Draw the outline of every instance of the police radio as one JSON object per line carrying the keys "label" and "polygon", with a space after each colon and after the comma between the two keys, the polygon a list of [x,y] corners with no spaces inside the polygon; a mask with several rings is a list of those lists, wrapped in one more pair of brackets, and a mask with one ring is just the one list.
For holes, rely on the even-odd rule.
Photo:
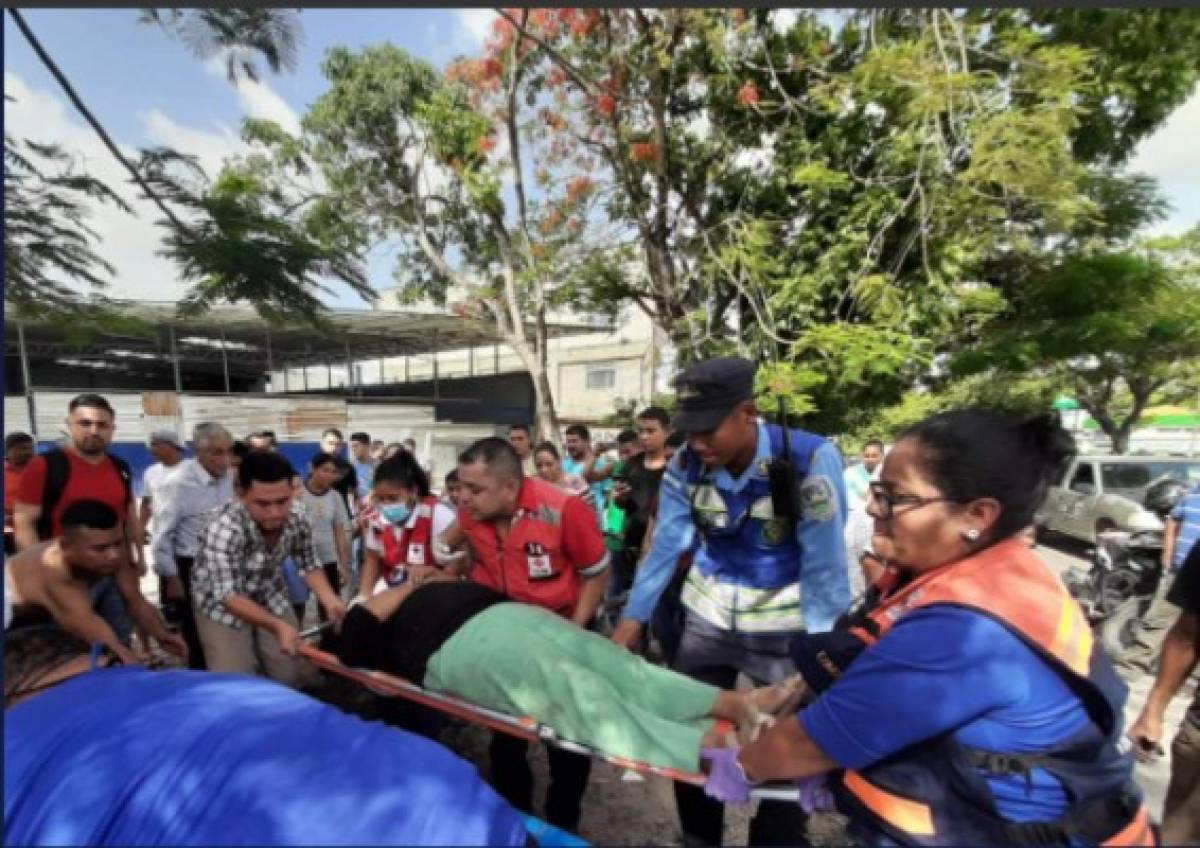
{"label": "police radio", "polygon": [[782,430],[783,450],[782,456],[773,456],[768,466],[768,476],[774,516],[785,519],[794,526],[801,519],[801,506],[799,500],[799,483],[792,458],[790,434],[787,419],[784,398],[779,396],[779,424]]}

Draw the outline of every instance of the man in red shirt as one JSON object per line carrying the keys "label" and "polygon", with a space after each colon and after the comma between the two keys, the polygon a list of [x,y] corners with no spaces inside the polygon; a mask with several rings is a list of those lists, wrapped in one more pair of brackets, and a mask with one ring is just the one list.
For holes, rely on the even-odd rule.
{"label": "man in red shirt", "polygon": [[7,435],[5,439],[4,484],[4,548],[6,554],[16,553],[13,525],[13,516],[17,493],[23,472],[35,454],[35,441],[31,435],[21,432],[14,432]]}
{"label": "man in red shirt", "polygon": [[[608,554],[593,512],[586,502],[536,478],[524,476],[520,457],[508,442],[499,438],[482,439],[459,456],[460,505],[457,521],[473,552],[472,579],[517,601],[543,607],[585,627],[590,626],[601,601],[608,575]],[[549,747],[548,752],[551,780],[546,799],[545,818],[559,828],[576,831],[591,764],[590,758]],[[494,734],[490,750],[493,785],[513,806],[532,813],[532,775],[526,760],[527,742],[502,734]],[[513,649],[536,651],[537,645],[523,645],[514,633]]]}
{"label": "man in red shirt", "polygon": [[[138,534],[139,522],[127,464],[107,452],[115,431],[115,413],[105,397],[94,394],[81,394],[70,401],[66,423],[68,437],[63,447],[35,457],[24,470],[18,490],[14,518],[16,548],[21,551],[62,535],[61,516],[71,503],[81,500],[94,500],[109,505],[123,520],[129,564],[140,574],[143,569],[143,553]],[[96,584],[94,597],[98,609],[124,642],[128,642],[132,625],[112,578],[106,578]],[[50,463],[65,464],[66,478],[52,504],[44,504]]]}

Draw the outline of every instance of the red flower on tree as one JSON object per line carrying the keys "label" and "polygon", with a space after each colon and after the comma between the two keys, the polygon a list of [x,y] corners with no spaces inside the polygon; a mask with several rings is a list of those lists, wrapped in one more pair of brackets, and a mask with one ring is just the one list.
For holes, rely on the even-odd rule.
{"label": "red flower on tree", "polygon": [[577,176],[568,181],[566,194],[568,201],[574,202],[587,194],[592,189],[592,183],[591,179],[585,176]]}
{"label": "red flower on tree", "polygon": [[615,98],[607,94],[603,94],[596,97],[595,102],[596,110],[605,118],[611,117],[615,111],[616,103]]}
{"label": "red flower on tree", "polygon": [[630,145],[630,157],[633,161],[640,162],[644,162],[652,160],[657,156],[658,150],[657,144],[650,142],[636,142]]}
{"label": "red flower on tree", "polygon": [[490,136],[484,136],[479,140],[478,147],[480,152],[486,155],[493,151],[495,148],[497,143],[494,137]]}
{"label": "red flower on tree", "polygon": [[751,81],[747,81],[739,90],[737,94],[737,100],[740,105],[747,106],[754,106],[760,101],[760,95],[755,84]]}

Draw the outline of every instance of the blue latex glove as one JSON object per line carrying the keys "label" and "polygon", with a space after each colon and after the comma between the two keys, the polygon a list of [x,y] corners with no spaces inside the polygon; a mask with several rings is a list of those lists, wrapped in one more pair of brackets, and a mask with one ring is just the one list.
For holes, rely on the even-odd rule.
{"label": "blue latex glove", "polygon": [[750,802],[750,791],[755,784],[749,780],[737,759],[741,748],[701,748],[701,758],[710,761],[710,769],[703,788],[707,795],[721,802],[743,805]]}
{"label": "blue latex glove", "polygon": [[805,813],[823,812],[836,810],[832,793],[826,785],[826,775],[822,774],[799,779],[794,782],[799,791],[798,803]]}

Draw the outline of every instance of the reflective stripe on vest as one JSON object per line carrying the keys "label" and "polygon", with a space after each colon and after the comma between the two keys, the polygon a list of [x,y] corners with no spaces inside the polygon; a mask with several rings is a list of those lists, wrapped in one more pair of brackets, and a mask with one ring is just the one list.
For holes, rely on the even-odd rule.
{"label": "reflective stripe on vest", "polygon": [[846,771],[843,776],[843,783],[862,803],[876,815],[901,831],[924,837],[931,837],[935,835],[932,810],[928,805],[902,797],[886,791],[870,783],[856,771]]}
{"label": "reflective stripe on vest", "polygon": [[689,569],[681,595],[682,603],[702,619],[723,629],[745,632],[777,632],[801,629],[802,617],[800,603],[801,590],[798,582],[776,589],[757,589],[725,582],[715,576],[706,576],[699,568]]}

